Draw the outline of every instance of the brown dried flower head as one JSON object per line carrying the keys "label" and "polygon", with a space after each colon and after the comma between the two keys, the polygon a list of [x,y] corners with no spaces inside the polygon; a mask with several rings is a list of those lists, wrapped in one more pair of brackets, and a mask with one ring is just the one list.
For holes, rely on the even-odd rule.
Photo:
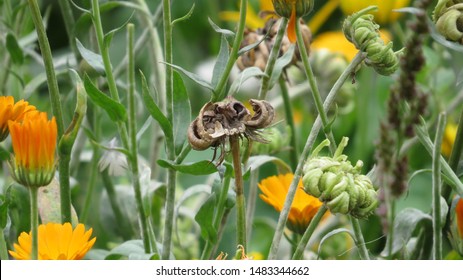
{"label": "brown dried flower head", "polygon": [[[267,101],[263,100],[250,99],[249,101],[255,114],[253,114],[239,101],[229,96],[226,100],[214,103],[210,102],[206,103],[200,111],[198,117],[193,120],[188,129],[188,139],[192,148],[196,150],[204,150],[210,147],[214,148],[214,153],[219,146],[222,151],[217,164],[221,164],[225,156],[224,147],[226,140],[230,137],[245,137],[251,140],[261,142],[266,142],[259,130],[268,126],[271,124],[275,116],[274,109]],[[215,154],[213,160],[215,159]]]}

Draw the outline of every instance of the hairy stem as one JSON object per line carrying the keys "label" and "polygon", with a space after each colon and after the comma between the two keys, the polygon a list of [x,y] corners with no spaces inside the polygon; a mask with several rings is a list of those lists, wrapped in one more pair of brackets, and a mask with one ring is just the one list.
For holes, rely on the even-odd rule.
{"label": "hairy stem", "polygon": [[302,259],[304,251],[311,237],[317,226],[328,209],[325,205],[326,204],[322,204],[320,208],[318,210],[316,214],[312,219],[302,237],[292,257],[293,260],[298,260]]}
{"label": "hairy stem", "polygon": [[362,260],[370,260],[369,254],[367,249],[358,219],[354,218],[355,217],[350,217],[352,226],[354,231],[356,242],[356,244],[358,248],[360,256]]}
{"label": "hairy stem", "polygon": [[243,37],[246,21],[246,16],[247,10],[248,0],[240,0],[240,17],[238,23],[237,30],[232,47],[229,58],[225,67],[224,73],[222,75],[214,91],[211,102],[216,102],[222,100],[225,96],[224,91],[227,84],[228,79],[232,69],[236,61]]}
{"label": "hairy stem", "polygon": [[442,227],[443,225],[441,217],[441,169],[440,160],[442,141],[443,136],[445,127],[446,119],[446,114],[440,114],[438,120],[438,124],[436,133],[435,137],[432,161],[432,165],[433,175],[432,177],[433,185],[432,193],[433,197],[432,201],[433,205],[432,209],[433,225],[433,260],[442,260]]}
{"label": "hairy stem", "polygon": [[332,133],[330,128],[329,130],[329,123],[326,111],[324,108],[323,103],[316,80],[315,76],[312,69],[309,59],[301,30],[300,24],[301,24],[299,20],[297,20],[296,27],[297,43],[305,71],[307,77],[310,85],[313,98],[319,115],[321,119],[324,131],[327,138],[330,142],[330,150],[333,155],[336,150],[336,143]]}
{"label": "hairy stem", "polygon": [[289,152],[291,167],[293,170],[297,167],[298,159],[298,147],[296,131],[294,121],[293,114],[290,97],[289,98],[289,93],[286,82],[283,77],[280,77],[279,82],[280,87],[281,91],[281,94],[283,98],[285,113],[285,118],[286,122],[289,127],[291,132],[290,141],[290,146],[291,148]]}
{"label": "hairy stem", "polygon": [[[289,188],[284,204],[283,208],[280,214],[278,222],[272,242],[268,259],[275,259],[277,254],[285,226],[289,213],[291,204],[292,204],[302,172],[303,165],[308,156],[322,126],[320,116],[318,116],[307,139],[305,146],[302,152],[297,166],[294,173],[294,177]],[[361,63],[365,59],[365,55],[359,52],[338,79],[328,95],[324,103],[324,109],[328,110],[336,97],[339,90],[344,83]]]}
{"label": "hairy stem", "polygon": [[269,89],[269,84],[270,80],[275,64],[280,52],[281,46],[282,41],[285,35],[286,28],[288,24],[288,18],[282,18],[280,24],[277,35],[276,34],[275,42],[272,48],[266,65],[265,72],[265,76],[262,77],[261,85],[259,90],[258,99],[265,100]]}
{"label": "hairy stem", "polygon": [[230,136],[230,143],[233,161],[233,165],[235,174],[235,186],[236,196],[237,218],[237,245],[242,245],[246,251],[246,210],[244,190],[244,184],[242,174],[240,155],[239,138],[236,136]]}
{"label": "hairy stem", "polygon": [[31,212],[31,230],[32,242],[31,259],[34,260],[38,260],[38,214],[39,216],[38,209],[38,188],[36,187],[27,187],[29,188]]}

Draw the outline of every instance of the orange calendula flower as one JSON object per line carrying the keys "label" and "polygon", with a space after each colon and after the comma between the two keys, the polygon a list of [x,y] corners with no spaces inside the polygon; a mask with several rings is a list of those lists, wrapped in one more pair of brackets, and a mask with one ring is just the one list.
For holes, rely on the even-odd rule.
{"label": "orange calendula flower", "polygon": [[57,140],[57,125],[54,117],[49,121],[46,113],[35,111],[25,115],[22,122],[13,121],[9,121],[8,124],[12,140],[14,155],[11,161],[10,166],[12,170],[12,176],[17,182],[25,186],[32,187],[47,186],[53,178],[55,171],[55,152]]}
{"label": "orange calendula flower", "polygon": [[0,143],[7,137],[9,133],[8,126],[8,121],[22,121],[26,113],[36,110],[35,106],[29,104],[27,101],[21,100],[15,103],[13,96],[1,96],[0,99]]}
{"label": "orange calendula flower", "polygon": [[[318,199],[304,192],[303,189],[302,181],[299,181],[298,187],[292,204],[288,218],[288,226],[291,230],[300,234],[303,234],[312,219],[315,215],[322,204]],[[279,212],[283,209],[284,203],[290,186],[294,176],[291,172],[284,175],[272,176],[262,180],[258,186],[263,193],[259,195],[263,201],[272,206]]]}
{"label": "orange calendula flower", "polygon": [[375,17],[375,21],[380,24],[384,24],[393,22],[397,20],[402,14],[394,11],[395,9],[399,9],[408,6],[411,0],[358,0],[354,1],[348,0],[341,0],[340,6],[345,15],[350,15],[372,5],[378,6],[378,11],[373,13]]}
{"label": "orange calendula flower", "polygon": [[449,239],[450,243],[455,251],[459,253],[463,257],[463,199],[457,196],[453,199],[450,214],[450,222]]}
{"label": "orange calendula flower", "polygon": [[[38,260],[78,260],[82,259],[95,243],[96,237],[90,239],[92,232],[92,228],[86,231],[84,224],[78,224],[74,230],[70,223],[60,224],[56,223],[41,224],[38,229]],[[9,251],[10,255],[17,260],[30,260],[31,258],[32,238],[30,233],[22,232],[18,238],[18,244],[14,244],[14,251]]]}

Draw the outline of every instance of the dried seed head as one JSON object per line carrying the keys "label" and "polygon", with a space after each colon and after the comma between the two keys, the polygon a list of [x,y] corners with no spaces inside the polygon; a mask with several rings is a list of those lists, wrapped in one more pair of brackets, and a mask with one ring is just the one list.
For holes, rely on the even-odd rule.
{"label": "dried seed head", "polygon": [[229,96],[225,101],[213,103],[209,102],[204,105],[200,111],[199,115],[193,120],[188,129],[188,139],[192,148],[196,150],[204,150],[210,147],[215,148],[222,147],[222,152],[219,158],[219,165],[222,161],[224,156],[223,148],[228,137],[232,136],[245,137],[257,142],[266,142],[258,130],[266,127],[271,124],[275,115],[273,107],[267,101],[251,99],[250,103],[254,111],[254,115],[240,102]]}

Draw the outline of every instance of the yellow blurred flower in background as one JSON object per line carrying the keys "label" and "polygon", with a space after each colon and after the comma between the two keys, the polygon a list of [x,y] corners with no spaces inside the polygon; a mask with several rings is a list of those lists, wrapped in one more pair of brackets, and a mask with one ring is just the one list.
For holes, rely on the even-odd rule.
{"label": "yellow blurred flower in background", "polygon": [[[84,224],[78,224],[74,230],[73,229],[70,223],[61,224],[53,223],[41,224],[38,229],[38,260],[78,260],[82,259],[95,243],[96,237],[90,239],[92,232],[92,228],[86,231]],[[32,238],[30,233],[22,232],[18,238],[18,244],[14,244],[15,251],[9,251],[11,256],[18,260],[30,260],[31,258]]]}
{"label": "yellow blurred flower in background", "polygon": [[[320,34],[316,36],[311,45],[312,50],[328,49],[331,52],[343,54],[348,61],[351,61],[358,52],[355,46],[345,38],[345,36],[342,31],[329,31]],[[381,37],[385,43],[389,42],[391,36],[389,32],[381,29],[380,33]]]}
{"label": "yellow blurred flower in background", "polygon": [[375,21],[380,24],[385,24],[393,22],[397,20],[402,14],[394,11],[393,10],[402,8],[408,6],[411,0],[357,0],[353,1],[347,0],[340,0],[340,7],[345,15],[350,15],[367,7],[373,5],[378,6],[378,11],[372,13],[375,17]]}
{"label": "yellow blurred flower in background", "polygon": [[[322,204],[318,199],[304,192],[302,182],[300,179],[296,192],[288,217],[288,228],[297,233],[302,235]],[[290,186],[294,176],[291,172],[285,175],[271,176],[262,180],[258,185],[262,193],[260,197],[263,201],[272,206],[279,212],[283,209],[284,203]]]}
{"label": "yellow blurred flower in background", "polygon": [[454,142],[456,137],[458,126],[454,123],[449,122],[446,126],[444,133],[441,149],[442,153],[446,156],[449,157],[451,153]]}

